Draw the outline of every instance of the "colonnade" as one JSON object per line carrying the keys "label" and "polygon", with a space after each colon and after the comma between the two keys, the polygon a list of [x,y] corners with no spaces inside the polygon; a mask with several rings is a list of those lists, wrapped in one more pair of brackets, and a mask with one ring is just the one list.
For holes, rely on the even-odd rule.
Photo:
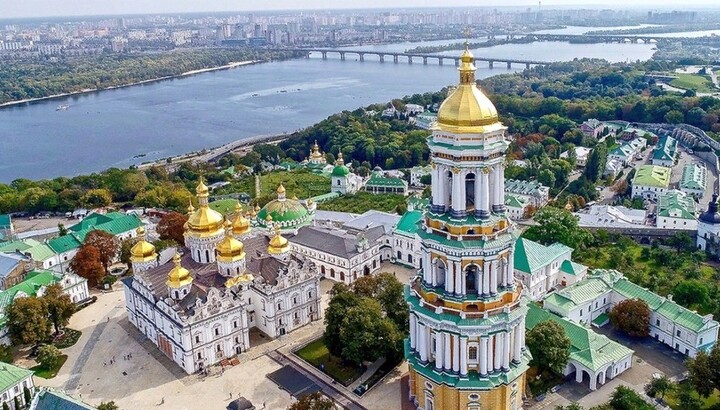
{"label": "colonnade", "polygon": [[[508,330],[473,338],[466,336],[434,329],[419,321],[417,315],[411,314],[410,319],[410,346],[422,363],[434,362],[435,371],[467,376],[470,367],[475,368],[480,376],[484,377],[493,373],[509,371],[511,362],[516,364],[521,362],[523,349],[525,342],[524,322],[522,321]],[[434,340],[434,352],[432,344]]]}
{"label": "colonnade", "polygon": [[[460,297],[471,293],[486,296],[498,294],[498,288],[508,288],[514,285],[514,258],[512,253],[508,252],[501,258],[485,260],[481,265],[472,264],[468,265],[463,269],[461,260],[455,260],[449,259],[445,261],[437,258],[433,260],[430,252],[423,251],[422,271],[423,275],[423,281],[427,286],[436,287],[443,286],[445,294]],[[468,288],[468,280],[474,281],[474,288]],[[474,278],[468,277],[475,274]]]}
{"label": "colonnade", "polygon": [[467,169],[451,168],[445,165],[434,163],[432,171],[432,208],[434,212],[444,212],[449,209],[453,216],[462,217],[468,214],[468,195],[466,182],[474,178],[473,190],[474,208],[475,215],[482,218],[488,217],[491,212],[503,212],[505,208],[504,199],[504,165],[500,163],[487,167],[480,167],[473,169]]}

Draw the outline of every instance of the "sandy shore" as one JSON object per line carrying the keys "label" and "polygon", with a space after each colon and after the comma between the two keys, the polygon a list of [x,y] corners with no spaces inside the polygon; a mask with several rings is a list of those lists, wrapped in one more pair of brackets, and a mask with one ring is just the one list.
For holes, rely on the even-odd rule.
{"label": "sandy shore", "polygon": [[234,62],[221,66],[189,71],[175,76],[168,76],[145,80],[122,85],[109,87],[84,89],[79,91],[67,93],[57,94],[49,96],[37,98],[32,98],[8,102],[0,104],[0,108],[41,101],[63,98],[70,96],[79,95],[88,93],[129,87],[183,77],[209,72],[230,69],[252,64],[260,62],[255,60],[249,60],[251,61]]}

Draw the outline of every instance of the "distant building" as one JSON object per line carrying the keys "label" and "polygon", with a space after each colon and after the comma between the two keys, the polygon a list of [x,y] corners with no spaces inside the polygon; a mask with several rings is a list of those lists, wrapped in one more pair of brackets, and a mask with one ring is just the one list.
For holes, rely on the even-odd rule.
{"label": "distant building", "polygon": [[0,290],[5,290],[21,282],[25,279],[27,273],[34,270],[34,263],[30,258],[21,253],[0,253]]}
{"label": "distant building", "polygon": [[0,243],[0,253],[16,253],[18,252],[32,259],[37,269],[47,270],[56,267],[58,271],[60,271],[58,255],[45,243],[39,242],[33,239],[26,239]]}
{"label": "distant building", "polygon": [[645,148],[647,141],[642,138],[636,138],[628,142],[622,144],[618,147],[612,150],[608,155],[608,160],[617,160],[621,162],[623,166],[629,165],[640,152]]}
{"label": "distant building", "polygon": [[[590,153],[591,153],[592,149],[580,146],[576,146],[574,149],[576,158],[576,162],[575,167],[584,167],[586,164]],[[560,158],[563,159],[568,159],[569,155],[569,151],[564,151],[566,152],[561,153]]]}
{"label": "distant building", "polygon": [[601,134],[605,127],[603,123],[596,119],[589,119],[582,124],[581,124],[580,128],[585,136],[593,137],[597,137]]}
{"label": "distant building", "polygon": [[515,277],[521,280],[528,291],[528,296],[534,300],[541,300],[546,293],[560,285],[567,286],[583,279],[587,271],[587,267],[571,261],[573,249],[559,243],[548,246],[520,237],[516,242],[514,257],[514,271]]}
{"label": "distant building", "polygon": [[433,123],[437,121],[437,117],[434,113],[426,111],[409,118],[409,122],[419,128],[428,130],[431,129]]}
{"label": "distant building", "polygon": [[579,226],[584,227],[613,228],[617,228],[624,227],[628,228],[644,226],[647,215],[645,210],[632,209],[622,206],[600,205],[592,205],[589,210],[584,210],[574,214],[578,219]]}
{"label": "distant building", "polygon": [[645,199],[657,200],[658,196],[667,192],[669,188],[671,172],[670,168],[654,165],[642,165],[636,169],[636,172],[632,182],[632,197],[641,197]]}
{"label": "distant building", "polygon": [[669,136],[662,136],[659,140],[654,150],[651,163],[660,166],[671,167],[675,164],[677,153],[677,147],[678,145],[677,140]]}
{"label": "distant building", "polygon": [[536,181],[530,181],[512,180],[513,179],[505,181],[504,189],[505,194],[511,194],[528,202],[537,208],[544,206],[548,202],[549,196],[549,188],[544,186]]}
{"label": "distant building", "polygon": [[697,229],[696,208],[696,203],[693,197],[687,194],[677,190],[671,190],[666,193],[659,196],[658,201],[656,223],[656,228],[669,229],[674,229],[693,230]]}
{"label": "distant building", "polygon": [[616,178],[624,168],[622,161],[615,159],[607,159],[605,167],[603,174],[604,177],[609,177]]}
{"label": "distant building", "polygon": [[416,236],[416,230],[422,229],[421,224],[423,212],[419,210],[408,210],[399,221],[393,232],[393,260],[397,263],[409,266],[415,269],[423,269],[422,265],[420,243],[419,237]]}
{"label": "distant building", "polygon": [[506,211],[508,215],[511,219],[520,220],[525,219],[529,216],[529,212],[531,207],[531,202],[524,197],[511,194],[505,194],[505,203]]}
{"label": "distant building", "polygon": [[370,178],[366,181],[364,189],[366,191],[375,194],[382,194],[387,193],[404,195],[408,195],[408,184],[404,179],[399,178],[384,176],[381,171],[373,171]]}
{"label": "distant building", "polygon": [[569,359],[563,371],[563,376],[568,376],[575,372],[575,379],[576,383],[582,383],[586,373],[589,377],[589,386],[591,390],[596,390],[599,385],[604,385],[609,379],[613,379],[632,366],[633,350],[626,347],[602,335],[596,333],[589,328],[575,323],[541,308],[531,302],[526,319],[526,328],[528,332],[542,322],[551,321],[557,323],[563,328],[571,343]]}
{"label": "distant building", "polygon": [[34,392],[33,371],[15,366],[7,363],[0,363],[0,374],[2,374],[0,381],[0,395],[3,403],[7,403],[12,410],[20,410],[13,408],[15,397],[23,408],[30,403],[25,403],[24,390],[26,387],[32,393]]}
{"label": "distant building", "polygon": [[720,213],[718,213],[718,195],[714,194],[711,201],[709,203],[707,211],[703,212],[698,219],[697,226],[697,234],[696,243],[698,248],[705,251],[716,258],[720,256]]}
{"label": "distant building", "polygon": [[410,173],[410,186],[417,187],[423,186],[421,181],[422,177],[430,174],[432,170],[431,166],[427,165],[428,166],[418,166],[411,168]]}
{"label": "distant building", "polygon": [[409,115],[414,115],[422,113],[425,111],[425,107],[421,105],[415,104],[406,104],[405,107],[405,113]]}
{"label": "distant building", "polygon": [[707,184],[707,167],[703,164],[693,163],[691,164],[686,164],[684,168],[681,180],[679,184],[680,191],[684,192],[698,198],[703,198]]}
{"label": "distant building", "polygon": [[662,297],[631,282],[618,271],[597,269],[580,282],[553,293],[544,299],[543,304],[544,308],[576,323],[585,324],[593,323],[600,326],[608,321],[608,313],[617,303],[629,299],[640,299],[646,302],[651,311],[650,324],[650,336],[678,352],[687,356],[694,357],[698,351],[709,351],[716,342],[719,325],[710,314],[702,316],[673,302],[671,297]]}
{"label": "distant building", "polygon": [[96,408],[89,405],[62,392],[45,387],[44,387],[35,393],[28,410],[94,410]]}
{"label": "distant building", "polygon": [[362,188],[363,178],[351,172],[345,164],[343,158],[342,153],[340,152],[331,173],[331,192],[336,192],[340,194],[352,194],[357,192]]}
{"label": "distant building", "polygon": [[0,239],[5,241],[10,240],[14,238],[15,232],[14,226],[12,222],[12,218],[10,214],[0,214]]}

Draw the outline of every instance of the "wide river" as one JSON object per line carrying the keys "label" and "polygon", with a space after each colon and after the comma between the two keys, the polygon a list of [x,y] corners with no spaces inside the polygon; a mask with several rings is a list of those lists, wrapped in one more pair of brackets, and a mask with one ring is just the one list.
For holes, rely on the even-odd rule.
{"label": "wide river", "polygon": [[[9,182],[17,178],[41,179],[95,172],[111,167],[121,167],[221,145],[236,140],[258,135],[271,135],[294,131],[311,125],[334,113],[411,94],[436,91],[444,86],[457,83],[457,73],[452,63],[440,66],[435,62],[424,65],[416,60],[414,64],[386,62],[382,64],[368,55],[362,64],[351,54],[344,63],[332,54],[325,62],[316,54],[311,58],[247,66],[234,69],[205,73],[183,78],[0,109],[0,182]],[[546,61],[562,61],[585,57],[602,58],[612,61],[645,60],[653,56],[652,45],[634,44],[575,44],[547,43],[515,44],[475,50],[475,55]],[[478,73],[479,78],[522,70],[525,66],[517,65],[508,70],[504,64],[496,64],[493,70],[480,62]],[[419,42],[363,47],[368,50],[399,51],[415,47]],[[71,107],[64,111],[55,111],[61,103]]]}

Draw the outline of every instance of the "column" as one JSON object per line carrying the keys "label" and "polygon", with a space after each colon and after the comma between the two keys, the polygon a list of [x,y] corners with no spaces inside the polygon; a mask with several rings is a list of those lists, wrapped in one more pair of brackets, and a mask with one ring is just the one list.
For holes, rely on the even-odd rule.
{"label": "column", "polygon": [[462,376],[467,376],[468,372],[467,359],[468,355],[467,348],[467,337],[460,337],[460,346],[459,350],[460,360],[460,372]]}
{"label": "column", "polygon": [[494,364],[493,362],[494,371],[499,372],[501,368],[503,357],[503,345],[506,338],[506,333],[498,333],[495,335],[494,358]]}
{"label": "column", "polygon": [[480,350],[478,358],[479,359],[480,375],[482,376],[486,376],[488,371],[488,365],[487,361],[488,353],[488,337],[482,336],[480,344]]}
{"label": "column", "polygon": [[461,292],[459,292],[463,295],[466,295],[467,293],[467,275],[463,272],[461,275]]}
{"label": "column", "polygon": [[445,282],[445,292],[449,294],[452,293],[453,289],[454,279],[455,265],[453,261],[448,260],[447,264]]}
{"label": "column", "polygon": [[597,380],[598,376],[594,374],[591,374],[590,377],[590,390],[595,391],[597,388]]}
{"label": "column", "polygon": [[507,272],[507,276],[508,286],[512,287],[513,285],[514,287],[514,252],[509,252],[508,254],[507,265],[508,265]]}
{"label": "column", "polygon": [[417,317],[411,313],[410,318],[410,328],[409,332],[410,342],[410,346],[411,350],[415,350],[416,346],[416,337],[417,339],[416,333]]}
{"label": "column", "polygon": [[419,335],[418,342],[419,340],[419,345],[418,349],[420,354],[420,358],[421,362],[426,363],[428,358],[427,353],[428,353],[427,338],[427,330],[425,325],[421,323],[418,323],[418,329]]}
{"label": "column", "polygon": [[443,340],[442,333],[436,332],[435,335],[435,369],[438,371],[442,371],[443,365],[443,359],[444,355],[443,350]]}
{"label": "column", "polygon": [[502,360],[502,367],[504,371],[508,371],[510,367],[509,365],[511,352],[510,351],[510,339],[511,333],[503,333],[503,337]]}
{"label": "column", "polygon": [[492,196],[494,197],[493,210],[497,212],[501,210],[502,205],[504,205],[503,200],[503,195],[501,183],[502,177],[502,170],[501,165],[497,164],[493,169],[494,195]]}
{"label": "column", "polygon": [[459,295],[463,293],[462,288],[463,290],[463,279],[464,275],[462,271],[461,261],[456,261],[452,263],[455,265],[455,274],[454,281],[455,279],[454,292],[455,295]]}
{"label": "column", "polygon": [[583,370],[576,368],[576,382],[578,383],[582,383],[583,379]]}
{"label": "column", "polygon": [[499,273],[498,271],[499,279],[499,286],[505,288],[507,283],[507,259],[503,258],[499,260]]}
{"label": "column", "polygon": [[467,202],[466,191],[466,187],[465,176],[463,172],[458,173],[460,182],[458,187],[460,202],[458,205],[457,210],[460,211],[463,216],[466,215]]}
{"label": "column", "polygon": [[460,367],[460,335],[453,335],[452,339],[453,341],[452,345],[453,347],[453,356],[452,369],[455,374],[459,373]]}
{"label": "column", "polygon": [[514,331],[514,350],[513,361],[519,364],[521,361],[521,349],[522,345],[521,342],[523,326],[521,322],[520,324],[516,325]]}
{"label": "column", "polygon": [[460,192],[461,194],[460,185],[462,184],[460,172],[456,172],[452,171],[452,180],[451,205],[451,212],[453,215],[457,215],[461,214],[461,207],[460,203],[465,199],[460,197]]}
{"label": "column", "polygon": [[432,270],[433,266],[430,262],[430,253],[428,252],[423,254],[424,260],[425,258],[423,269],[423,282],[427,284],[428,283],[430,283],[431,279]]}
{"label": "column", "polygon": [[600,378],[599,383],[601,384],[599,385],[604,385],[606,382],[606,375],[605,371],[602,371],[599,376]]}
{"label": "column", "polygon": [[443,362],[444,366],[443,366],[445,370],[449,372],[452,367],[451,334],[447,332],[443,333],[444,337],[444,358]]}
{"label": "column", "polygon": [[498,181],[498,187],[500,198],[500,204],[499,202],[500,211],[503,212],[505,211],[504,198],[504,184],[505,180],[504,175],[504,163],[503,165],[502,163],[498,165],[498,171],[499,169],[498,176],[499,174]]}
{"label": "column", "polygon": [[480,216],[485,217],[489,216],[489,175],[484,168],[480,173],[481,186],[481,190],[479,199],[480,207]]}
{"label": "column", "polygon": [[440,178],[440,167],[433,163],[432,166],[431,178],[432,194],[432,210],[436,212],[440,211],[440,210],[444,204],[441,188],[443,182]]}
{"label": "column", "polygon": [[477,169],[475,173],[474,196],[475,194],[475,216],[481,216],[481,199],[483,194],[482,187],[482,169]]}
{"label": "column", "polygon": [[495,339],[496,341],[495,335],[490,335],[488,338],[488,346],[486,358],[487,363],[488,373],[493,373],[494,369],[494,345]]}
{"label": "column", "polygon": [[498,270],[499,263],[498,265],[499,260],[493,260],[491,263],[490,276],[491,280],[490,281],[490,294],[493,295],[497,294],[498,284],[498,274],[499,268]]}
{"label": "column", "polygon": [[484,261],[483,262],[483,266],[482,289],[482,295],[488,295],[490,292],[490,285],[489,281],[490,277],[490,262],[486,260]]}
{"label": "column", "polygon": [[[437,278],[436,272],[437,266],[433,266],[433,270],[431,271],[429,284],[433,287],[437,286],[436,281],[436,276]],[[438,264],[440,263],[440,260],[437,260]]]}

